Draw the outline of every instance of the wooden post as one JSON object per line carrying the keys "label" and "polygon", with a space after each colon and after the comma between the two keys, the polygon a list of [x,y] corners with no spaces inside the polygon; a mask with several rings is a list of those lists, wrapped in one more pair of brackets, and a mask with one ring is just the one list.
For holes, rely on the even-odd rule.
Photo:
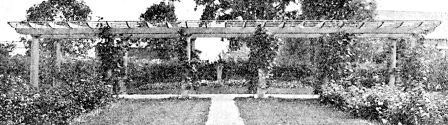
{"label": "wooden post", "polygon": [[[191,49],[192,51],[191,44],[191,37],[189,37],[185,40],[187,41],[187,45],[186,49],[187,53],[187,62],[189,66],[191,62]],[[191,85],[191,82],[188,78],[184,83],[183,85],[182,83],[182,88],[181,86],[182,90],[181,97],[188,97],[188,94],[189,90],[187,90],[187,85]]]}
{"label": "wooden post", "polygon": [[61,69],[62,58],[61,45],[60,41],[56,41],[55,43],[56,55],[56,63],[57,71],[59,72]]}
{"label": "wooden post", "polygon": [[187,37],[187,53],[188,63],[190,63],[191,62],[191,58],[192,44],[190,36],[188,39]]}
{"label": "wooden post", "polygon": [[119,93],[122,94],[126,94],[126,84],[125,79],[127,82],[128,76],[128,64],[129,60],[128,55],[128,51],[126,48],[123,58],[123,66],[125,69],[125,75],[121,80],[120,78],[119,86],[120,88]]}
{"label": "wooden post", "polygon": [[30,70],[30,82],[33,88],[37,90],[39,89],[39,44],[40,36],[33,36],[32,38],[31,47],[31,51]]}
{"label": "wooden post", "polygon": [[[62,57],[63,59],[61,49],[61,44],[60,42],[62,41],[55,41],[54,45],[55,43],[56,55],[56,59],[55,63],[56,67],[56,73],[60,73],[61,69]],[[53,86],[56,87],[60,86],[60,84],[59,80],[54,77],[53,76],[54,80],[53,78],[54,82],[53,80]]]}
{"label": "wooden post", "polygon": [[262,68],[258,69],[258,83],[257,94],[256,98],[265,98],[265,94],[267,93],[267,86],[266,82],[267,83],[266,79],[267,75],[267,70],[265,69],[260,69]]}
{"label": "wooden post", "polygon": [[216,68],[217,72],[217,81],[220,85],[224,85],[223,81],[222,80],[222,76],[223,64],[219,62],[218,63]]}
{"label": "wooden post", "polygon": [[397,40],[393,39],[392,39],[391,56],[391,64],[389,70],[390,76],[389,80],[389,84],[390,86],[394,86],[395,85],[395,81],[396,75],[395,77],[396,71],[397,55]]}

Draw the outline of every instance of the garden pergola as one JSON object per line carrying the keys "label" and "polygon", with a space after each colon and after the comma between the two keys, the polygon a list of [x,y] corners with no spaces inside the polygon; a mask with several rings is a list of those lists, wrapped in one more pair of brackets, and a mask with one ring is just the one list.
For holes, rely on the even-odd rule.
{"label": "garden pergola", "polygon": [[[101,31],[101,27],[107,26],[111,27],[110,32],[120,37],[143,38],[175,38],[180,37],[179,32],[182,29],[186,33],[192,35],[187,40],[187,49],[189,60],[191,55],[191,38],[204,37],[221,37],[225,38],[240,37],[248,37],[254,33],[257,26],[260,25],[266,29],[269,33],[277,37],[298,38],[314,38],[321,37],[325,34],[342,32],[354,34],[356,37],[406,39],[411,38],[419,34],[425,34],[431,32],[442,23],[441,21],[431,20],[405,20],[407,21],[393,20],[359,21],[347,20],[253,20],[192,20],[190,21],[166,22],[160,23],[156,22],[138,21],[82,21],[60,22],[8,22],[9,25],[14,28],[18,33],[32,36],[31,53],[30,82],[34,87],[38,88],[39,56],[39,44],[40,38],[67,39],[94,38],[98,38],[98,35]],[[395,79],[394,70],[396,66],[396,40],[392,40],[392,50],[390,71],[391,73],[389,84],[395,84]],[[61,45],[57,45],[56,49],[60,49]],[[60,50],[55,51],[60,53]]]}

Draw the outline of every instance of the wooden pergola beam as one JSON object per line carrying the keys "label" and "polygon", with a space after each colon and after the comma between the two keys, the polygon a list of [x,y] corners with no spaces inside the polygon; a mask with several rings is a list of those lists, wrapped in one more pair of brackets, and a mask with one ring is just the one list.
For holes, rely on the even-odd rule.
{"label": "wooden pergola beam", "polygon": [[417,21],[408,20],[404,21],[394,20],[362,21],[336,20],[288,20],[284,21],[278,20],[197,20],[193,21],[165,22],[160,23],[140,21],[98,21],[76,22],[8,22],[11,27],[15,28],[18,33],[29,35],[44,35],[43,37],[79,38],[92,38],[101,32],[100,27],[107,26],[111,27],[110,32],[116,34],[137,35],[134,37],[162,38],[171,37],[178,37],[177,34],[180,29],[184,29],[187,34],[191,34],[200,37],[244,37],[248,34],[252,34],[255,30],[257,25],[261,25],[269,32],[273,34],[280,34],[279,36],[283,36],[282,34],[323,34],[345,32],[343,33],[364,34],[422,34],[430,32],[440,25],[440,21],[429,20]]}
{"label": "wooden pergola beam", "polygon": [[[303,28],[287,27],[283,28],[275,27],[267,27],[266,30],[273,34],[326,34],[344,32],[344,33],[363,34],[420,34],[420,32],[424,32],[428,29],[417,29],[409,28],[393,29],[389,28],[377,29],[371,29],[363,28],[365,29],[351,28]],[[36,35],[66,35],[70,38],[71,37],[79,37],[76,35],[80,35],[80,37],[86,37],[84,36],[94,37],[101,32],[99,29],[88,29],[84,28],[74,29],[55,29],[23,28],[17,28],[16,31],[21,34]],[[252,27],[241,28],[239,27],[232,27],[228,28],[189,28],[184,30],[188,34],[211,37],[218,37],[222,34],[253,34],[256,28]],[[112,29],[109,31],[113,34],[141,35],[177,35],[180,28],[148,28],[126,29]]]}
{"label": "wooden pergola beam", "polygon": [[[45,38],[66,39],[93,39],[98,38],[98,36],[89,34],[80,34],[72,35],[74,34],[70,35],[41,35],[40,38]],[[121,37],[140,38],[179,38],[179,34],[135,34],[129,35],[131,34],[125,34],[127,35],[118,36],[116,37]],[[363,38],[412,38],[413,36],[409,34],[357,34],[356,37]],[[209,37],[235,38],[236,37],[248,37],[252,35],[253,34],[194,34],[190,37],[194,38]],[[274,34],[275,37],[282,38],[316,38],[321,37],[324,35],[320,34]]]}

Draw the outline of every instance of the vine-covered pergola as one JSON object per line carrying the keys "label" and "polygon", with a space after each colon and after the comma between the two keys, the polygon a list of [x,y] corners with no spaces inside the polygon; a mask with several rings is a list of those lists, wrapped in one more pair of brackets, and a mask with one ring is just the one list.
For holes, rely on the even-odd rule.
{"label": "vine-covered pergola", "polygon": [[[102,27],[107,26],[111,28],[109,32],[119,37],[134,38],[176,38],[180,37],[179,31],[182,30],[187,34],[192,34],[187,40],[187,54],[189,61],[191,54],[191,38],[204,37],[220,37],[224,38],[241,37],[250,37],[255,31],[257,26],[260,25],[266,29],[271,34],[280,38],[314,38],[321,37],[326,34],[335,33],[348,33],[353,34],[357,37],[378,38],[409,39],[417,35],[426,34],[432,31],[441,24],[441,21],[431,20],[387,20],[365,21],[341,20],[191,20],[189,21],[167,22],[162,23],[142,21],[83,21],[61,22],[8,22],[9,25],[14,28],[19,34],[32,35],[30,71],[30,82],[34,87],[38,88],[39,84],[39,43],[42,38],[65,39],[78,39],[87,38],[85,39],[99,38],[98,35],[101,31]],[[389,84],[395,84],[395,79],[394,70],[396,66],[396,53],[397,45],[396,40],[392,40],[392,50],[390,70],[391,74]],[[128,57],[124,57],[126,61]],[[60,50],[60,47],[55,48]]]}

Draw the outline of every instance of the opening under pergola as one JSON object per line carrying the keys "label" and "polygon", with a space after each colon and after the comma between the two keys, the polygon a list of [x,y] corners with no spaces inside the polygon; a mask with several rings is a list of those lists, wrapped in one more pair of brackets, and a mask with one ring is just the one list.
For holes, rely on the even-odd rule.
{"label": "opening under pergola", "polygon": [[[65,39],[80,39],[85,38],[87,39],[98,38],[98,34],[101,33],[101,28],[107,26],[111,28],[109,32],[119,37],[136,38],[180,38],[179,31],[182,30],[187,34],[192,34],[187,40],[187,55],[190,61],[191,53],[191,38],[206,37],[220,37],[224,38],[241,37],[250,37],[255,31],[257,26],[260,25],[266,29],[268,33],[280,38],[313,38],[322,37],[326,34],[335,33],[348,33],[353,34],[357,37],[378,38],[410,39],[418,35],[430,33],[441,24],[441,21],[431,20],[386,20],[364,21],[342,20],[288,20],[284,21],[280,20],[192,20],[188,21],[168,22],[158,23],[160,22],[137,21],[81,21],[59,22],[7,22],[13,28],[20,34],[31,35],[33,39],[31,44],[30,83],[38,89],[39,85],[38,75],[39,69],[39,42],[42,38]],[[393,85],[395,81],[396,53],[397,45],[396,40],[392,40],[392,50],[390,70],[391,75],[388,83]],[[125,67],[127,64],[127,54],[124,55]],[[60,43],[56,43],[56,49],[60,49]],[[56,50],[57,53],[61,51]]]}

